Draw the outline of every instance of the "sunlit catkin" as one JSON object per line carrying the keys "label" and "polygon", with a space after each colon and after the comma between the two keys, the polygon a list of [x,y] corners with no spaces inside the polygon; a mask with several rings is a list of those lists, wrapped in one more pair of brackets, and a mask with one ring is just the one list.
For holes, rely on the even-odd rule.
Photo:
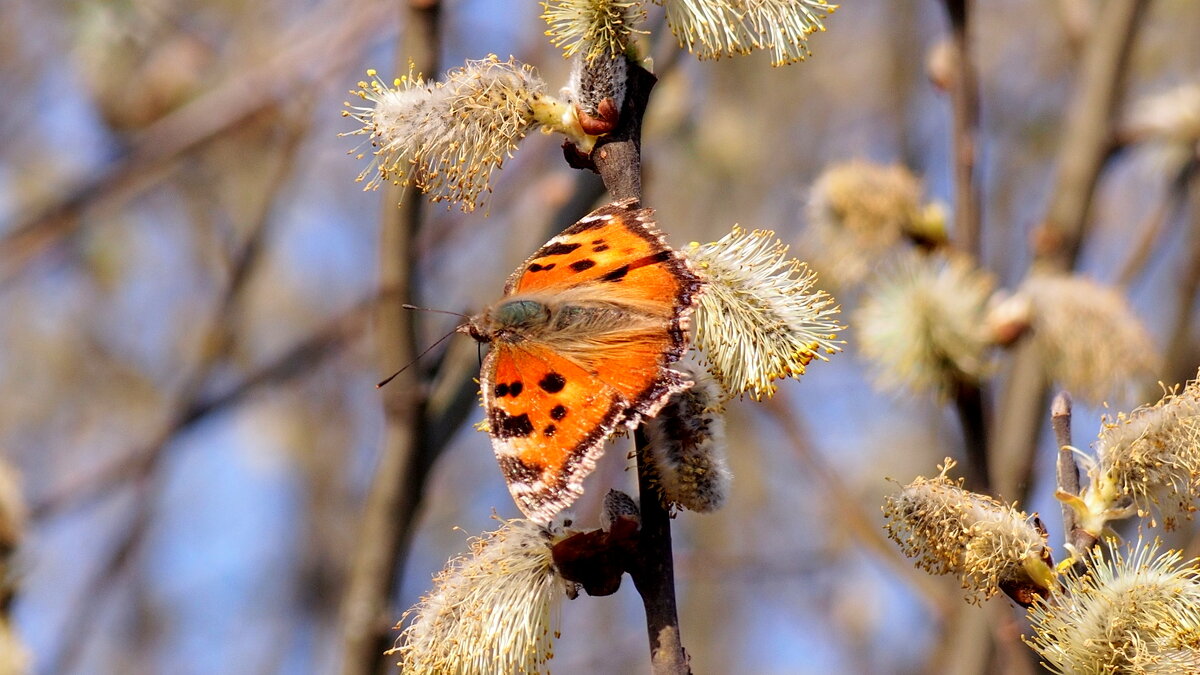
{"label": "sunlit catkin", "polygon": [[1026,640],[1051,672],[1063,675],[1108,675],[1123,673],[1175,675],[1200,672],[1200,573],[1194,560],[1184,564],[1179,551],[1158,552],[1156,545],[1140,543],[1125,555],[1117,547],[1097,548],[1085,573],[1069,571],[1060,577],[1062,588],[1039,600],[1027,611],[1034,634]]}
{"label": "sunlit catkin", "polygon": [[679,44],[702,59],[713,59],[744,54],[757,50],[766,50],[772,52],[772,65],[779,66],[801,61],[810,55],[806,40],[812,32],[825,30],[822,21],[838,7],[821,0],[654,0],[665,7],[667,21]]}
{"label": "sunlit catkin", "polygon": [[756,400],[776,392],[775,379],[801,376],[811,360],[840,351],[836,335],[842,328],[834,317],[840,310],[826,292],[815,289],[816,275],[803,263],[787,256],[787,247],[777,240],[773,232],[758,230],[750,232],[738,227],[717,242],[701,245],[694,243],[684,251],[707,284],[693,318],[694,343],[709,361],[711,372],[729,395],[748,394]]}
{"label": "sunlit catkin", "polygon": [[1116,289],[1082,277],[1057,274],[1032,275],[1020,288],[1018,294],[1028,299],[1032,308],[1032,338],[1035,342],[1048,375],[1076,398],[1095,404],[1103,403],[1110,397],[1124,397],[1135,384],[1146,379],[1157,370],[1159,359],[1148,333],[1121,293]]}
{"label": "sunlit catkin", "polygon": [[1032,518],[987,496],[964,490],[960,481],[953,481],[945,475],[955,464],[949,458],[933,479],[919,477],[895,494],[886,497],[883,509],[888,534],[908,557],[916,558],[917,566],[933,574],[957,575],[971,602],[988,598],[1003,590],[1011,593],[1013,587],[1037,589],[1040,593],[1051,586],[1053,575],[1045,534],[1036,527]]}
{"label": "sunlit catkin", "polygon": [[482,673],[542,673],[552,654],[552,619],[566,586],[553,567],[551,546],[563,537],[562,531],[518,519],[505,521],[500,529],[470,541],[470,554],[452,560],[435,578],[434,587],[418,604],[406,612],[401,624],[411,619],[399,638],[400,665],[404,673],[467,675]]}
{"label": "sunlit catkin", "polygon": [[570,57],[579,54],[587,61],[623,55],[636,28],[646,18],[642,0],[547,0],[541,3],[545,11],[542,16],[549,26],[546,35],[550,37],[552,44],[563,49],[564,55]]}
{"label": "sunlit catkin", "polygon": [[1105,418],[1095,446],[1097,458],[1088,468],[1089,482],[1082,497],[1087,513],[1083,514],[1082,525],[1094,535],[1099,535],[1107,519],[1135,513],[1151,517],[1152,526],[1160,516],[1168,530],[1174,527],[1179,516],[1190,518],[1200,500],[1200,382],[1192,380],[1181,391],[1169,392],[1156,404],[1138,408],[1128,414],[1120,413],[1114,418]]}
{"label": "sunlit catkin", "polygon": [[449,71],[444,82],[429,83],[411,72],[388,86],[370,70],[371,82],[360,82],[356,94],[370,106],[348,106],[342,114],[363,124],[360,129],[342,135],[365,135],[374,149],[372,163],[357,176],[371,190],[386,182],[418,188],[434,201],[446,200],[459,203],[464,212],[478,207],[482,195],[490,191],[491,176],[515,150],[519,141],[532,129],[539,125],[584,140],[572,108],[546,95],[546,85],[530,67],[511,60],[501,61],[493,55]]}
{"label": "sunlit catkin", "polygon": [[862,304],[853,317],[861,353],[869,361],[875,381],[881,388],[907,393],[935,393],[944,397],[952,396],[958,383],[976,383],[988,370],[989,335],[984,320],[986,308],[994,287],[991,276],[978,269],[969,258],[959,255],[911,253],[876,276],[864,294]]}
{"label": "sunlit catkin", "polygon": [[725,421],[722,405],[724,394],[720,386],[703,367],[689,363],[675,366],[695,381],[692,387],[672,395],[667,403],[655,417],[646,420],[646,429],[650,443],[649,447],[659,485],[666,500],[688,510],[703,512],[715,511],[723,505],[730,491],[732,476],[728,466],[724,431]]}

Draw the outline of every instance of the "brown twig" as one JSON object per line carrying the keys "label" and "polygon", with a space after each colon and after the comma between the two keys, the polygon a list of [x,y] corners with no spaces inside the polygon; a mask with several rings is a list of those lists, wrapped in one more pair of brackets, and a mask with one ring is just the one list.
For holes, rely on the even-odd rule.
{"label": "brown twig", "polygon": [[990,491],[991,477],[989,466],[987,424],[987,414],[982,386],[978,383],[964,380],[958,380],[954,394],[955,411],[962,427],[965,459],[964,472],[967,488],[977,492],[986,493]]}
{"label": "brown twig", "polygon": [[600,139],[592,151],[591,158],[607,189],[612,200],[634,197],[640,200],[642,196],[640,142],[642,118],[648,104],[651,90],[657,81],[656,77],[637,64],[630,62],[625,100],[620,112],[619,125],[612,133]]}
{"label": "brown twig", "polygon": [[687,675],[691,673],[687,655],[681,641],[674,583],[674,572],[670,522],[670,515],[661,497],[652,461],[648,456],[648,438],[640,426],[635,433],[640,503],[641,530],[637,542],[637,564],[630,574],[642,600],[646,616],[651,655],[652,672],[656,675]]}
{"label": "brown twig", "polygon": [[[1188,234],[1190,241],[1184,267],[1177,283],[1177,293],[1173,323],[1164,354],[1164,371],[1167,381],[1184,382],[1196,376],[1196,350],[1192,327],[1197,296],[1200,291],[1200,180],[1195,172],[1191,172],[1189,179],[1180,190],[1180,202],[1188,198],[1190,193],[1190,212],[1191,223]],[[1193,165],[1200,165],[1200,162],[1192,162]]]}
{"label": "brown twig", "polygon": [[[383,446],[364,508],[355,551],[341,606],[342,654],[341,672],[345,675],[366,675],[384,670],[394,619],[391,602],[399,581],[398,568],[406,557],[418,506],[423,495],[425,480],[438,450],[427,443],[425,383],[416,368],[408,368],[382,389],[385,426]],[[402,189],[391,185],[383,191],[380,244],[380,289],[395,300],[378,305],[376,326],[381,370],[386,372],[411,361],[417,355],[415,313],[401,307],[418,296],[416,244],[425,203],[412,189],[405,199]],[[406,56],[397,61],[401,70],[409,59],[420,72],[435,72],[439,45],[441,6],[437,0],[409,0],[406,9]]]}
{"label": "brown twig", "polygon": [[325,73],[336,72],[359,51],[354,46],[364,44],[366,36],[381,29],[385,2],[361,2],[350,11],[339,3],[332,3],[298,28],[281,34],[278,49],[265,51],[279,56],[257,68],[244,70],[182,108],[146,128],[135,137],[128,152],[107,167],[92,174],[78,184],[60,191],[55,201],[19,215],[2,229],[6,232],[0,242],[0,288],[13,280],[30,260],[77,232],[84,210],[112,196],[135,192],[156,183],[166,172],[157,172],[173,161],[224,137],[285,99],[295,98],[298,89],[320,82]]}
{"label": "brown twig", "polygon": [[971,7],[970,0],[944,0],[944,5],[951,24],[955,63],[953,85],[950,92],[953,106],[953,132],[955,211],[955,240],[960,249],[977,258],[981,255],[979,188],[974,175],[977,158],[977,141],[979,121],[979,92],[978,79],[971,53],[970,28]]}
{"label": "brown twig", "polygon": [[1051,419],[1058,450],[1056,478],[1057,482],[1057,493],[1063,501],[1062,510],[1065,541],[1076,556],[1074,564],[1076,571],[1081,573],[1085,570],[1084,561],[1097,541],[1096,537],[1079,526],[1077,511],[1064,498],[1077,498],[1081,495],[1080,474],[1071,437],[1072,412],[1070,396],[1065,392],[1060,392],[1054,399],[1051,409]]}
{"label": "brown twig", "polygon": [[1087,228],[1094,189],[1111,150],[1114,130],[1113,116],[1123,93],[1125,75],[1136,32],[1149,0],[1115,0],[1105,6],[1084,54],[1079,87],[1069,107],[1063,130],[1063,140],[1059,152],[1053,195],[1035,241],[1035,256],[1038,263],[1059,271],[1072,269]]}
{"label": "brown twig", "polygon": [[[1115,0],[1107,4],[1086,48],[1079,84],[1065,120],[1052,199],[1034,242],[1034,266],[1066,272],[1072,268],[1081,246],[1096,184],[1111,149],[1114,111],[1122,95],[1125,70],[1134,39],[1148,0]],[[1028,485],[1035,451],[1047,403],[1046,376],[1037,350],[1031,341],[1024,341],[1016,348],[1002,401],[992,444],[993,465],[1007,470],[993,478],[997,492],[1006,498],[1017,498]]]}
{"label": "brown twig", "polygon": [[1200,157],[1193,157],[1183,165],[1173,178],[1164,192],[1162,198],[1136,228],[1139,233],[1138,241],[1130,248],[1130,253],[1122,267],[1118,277],[1117,284],[1127,288],[1145,267],[1164,230],[1167,219],[1182,203],[1187,193],[1188,184],[1200,168]]}

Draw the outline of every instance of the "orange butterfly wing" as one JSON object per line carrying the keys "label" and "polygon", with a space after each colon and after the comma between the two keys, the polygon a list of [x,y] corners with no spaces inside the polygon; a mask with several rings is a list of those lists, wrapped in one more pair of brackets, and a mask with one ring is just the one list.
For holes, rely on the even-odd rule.
{"label": "orange butterfly wing", "polygon": [[620,424],[635,426],[642,416],[653,416],[672,394],[688,385],[684,377],[667,367],[685,352],[687,323],[702,284],[682,255],[670,249],[651,221],[650,210],[637,208],[636,200],[625,200],[599,208],[551,240],[524,263],[506,283],[506,296],[539,296],[566,292],[611,303],[641,317],[628,331],[610,333],[573,350],[536,339],[494,343],[482,369],[483,397],[497,457],[515,500],[530,519],[544,523],[582,494],[582,482],[602,453],[604,442]]}
{"label": "orange butterfly wing", "polygon": [[595,467],[605,440],[616,427],[627,405],[623,397],[614,389],[596,381],[596,377],[586,369],[542,346],[496,345],[486,358],[484,365],[486,387],[483,397],[497,459],[515,501],[532,520],[545,522],[582,495],[582,479]]}

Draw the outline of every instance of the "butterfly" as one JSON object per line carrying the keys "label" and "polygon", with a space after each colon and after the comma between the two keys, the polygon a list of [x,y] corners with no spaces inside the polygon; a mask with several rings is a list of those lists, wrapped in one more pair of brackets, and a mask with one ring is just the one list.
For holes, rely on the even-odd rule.
{"label": "butterfly", "polygon": [[620,426],[635,428],[643,417],[654,417],[671,395],[692,385],[686,376],[668,367],[687,351],[688,322],[704,285],[685,257],[668,246],[651,217],[653,211],[641,208],[634,198],[599,207],[541,247],[508,278],[503,299],[469,320],[459,330],[490,346],[480,376],[482,398],[494,451],[515,503],[530,520],[544,524],[583,494],[582,481],[594,468],[607,440]]}

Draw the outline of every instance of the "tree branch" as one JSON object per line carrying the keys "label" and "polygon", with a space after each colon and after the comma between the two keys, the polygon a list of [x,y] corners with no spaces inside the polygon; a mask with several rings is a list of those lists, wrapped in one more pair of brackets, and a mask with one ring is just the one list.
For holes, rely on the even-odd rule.
{"label": "tree branch", "polygon": [[[1034,267],[1065,271],[1071,270],[1080,249],[1095,187],[1111,146],[1113,113],[1121,96],[1125,70],[1136,32],[1149,0],[1113,0],[1107,4],[1086,50],[1079,85],[1065,121],[1053,196],[1034,242]],[[1002,474],[993,477],[998,493],[1007,499],[1016,499],[1028,485],[1034,456],[1047,405],[1046,376],[1038,352],[1031,341],[1024,340],[1015,349],[1007,385],[1004,393],[992,448],[994,466],[1007,468]]]}
{"label": "tree branch", "polygon": [[1035,255],[1037,262],[1059,271],[1069,271],[1073,266],[1087,228],[1092,199],[1099,176],[1112,147],[1111,142],[1114,131],[1113,117],[1123,93],[1125,75],[1136,32],[1149,0],[1110,0],[1102,11],[1094,33],[1085,52],[1079,87],[1070,105],[1062,132],[1063,141],[1060,149],[1052,199],[1035,241]]}
{"label": "tree branch", "polygon": [[633,197],[642,198],[640,140],[642,119],[649,101],[650,92],[657,81],[656,77],[631,60],[628,65],[627,91],[619,118],[618,127],[611,133],[601,138],[592,151],[591,158],[613,201]]}
{"label": "tree branch", "polygon": [[960,249],[979,259],[981,251],[979,195],[974,173],[977,157],[977,140],[979,120],[979,86],[970,48],[970,0],[945,0],[944,4],[951,24],[953,45],[956,65],[951,93],[953,112],[955,215],[955,239]]}
{"label": "tree branch", "polygon": [[0,242],[0,288],[11,282],[31,260],[75,233],[81,225],[80,216],[85,209],[117,194],[145,189],[159,180],[156,170],[225,136],[279,103],[283,97],[294,98],[298,89],[320,82],[325,73],[335,72],[356,55],[369,34],[381,30],[384,2],[361,2],[350,11],[340,3],[331,3],[299,27],[282,34],[274,52],[278,57],[253,70],[241,71],[184,107],[142,130],[134,139],[128,151],[112,163],[78,183],[61,191],[58,200],[18,215],[2,229],[5,233]]}
{"label": "tree branch", "polygon": [[656,675],[683,675],[691,673],[686,653],[681,642],[674,582],[673,554],[671,540],[670,515],[662,499],[653,465],[648,455],[649,440],[640,426],[635,433],[640,503],[641,531],[637,541],[637,564],[630,574],[642,599],[646,616],[651,655],[652,672]]}
{"label": "tree branch", "polygon": [[[342,674],[364,675],[385,670],[391,630],[395,622],[391,605],[399,580],[398,569],[406,558],[416,512],[424,492],[425,479],[437,453],[426,437],[426,385],[416,367],[402,371],[382,392],[385,423],[383,447],[364,508],[360,530],[342,602]],[[417,353],[415,313],[401,306],[414,301],[418,294],[416,245],[425,201],[411,188],[406,196],[401,188],[390,186],[383,191],[380,244],[380,288],[393,300],[379,304],[377,312],[377,338],[382,373],[412,361]],[[406,14],[406,56],[396,66],[402,71],[410,60],[420,72],[430,73],[437,69],[441,8],[438,0],[408,0]]]}

